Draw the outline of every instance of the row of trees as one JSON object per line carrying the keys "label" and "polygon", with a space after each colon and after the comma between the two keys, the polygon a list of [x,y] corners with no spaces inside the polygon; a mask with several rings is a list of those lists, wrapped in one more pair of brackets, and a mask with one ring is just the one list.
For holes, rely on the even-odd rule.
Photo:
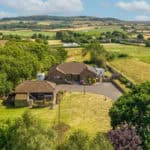
{"label": "row of trees", "polygon": [[35,21],[36,22],[31,21],[33,22],[28,21],[24,22],[26,21],[22,21],[18,22],[4,24],[0,24],[0,30],[7,30],[22,29],[26,29],[37,30],[50,29],[65,28],[73,27],[74,26],[70,24],[70,22],[68,23],[64,21],[65,22],[50,24],[39,24],[39,23]]}
{"label": "row of trees", "polygon": [[38,71],[47,71],[52,65],[61,63],[65,60],[67,56],[67,52],[62,48],[53,49],[51,48],[47,45],[43,43],[27,41],[8,41],[4,47],[0,47],[0,77],[1,75],[0,82],[0,95],[2,95],[6,94],[21,81],[24,80],[35,78]]}

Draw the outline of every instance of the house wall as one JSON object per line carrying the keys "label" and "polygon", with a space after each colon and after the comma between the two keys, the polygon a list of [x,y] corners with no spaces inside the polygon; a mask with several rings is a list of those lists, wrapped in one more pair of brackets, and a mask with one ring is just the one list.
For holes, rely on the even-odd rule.
{"label": "house wall", "polygon": [[88,70],[84,70],[80,75],[80,80],[84,80],[86,78],[96,78],[98,76],[96,74]]}
{"label": "house wall", "polygon": [[50,81],[54,82],[58,84],[60,84],[63,83],[61,84],[65,83],[64,78],[65,80],[65,74],[62,73],[56,70],[51,71],[49,72],[47,80]]}

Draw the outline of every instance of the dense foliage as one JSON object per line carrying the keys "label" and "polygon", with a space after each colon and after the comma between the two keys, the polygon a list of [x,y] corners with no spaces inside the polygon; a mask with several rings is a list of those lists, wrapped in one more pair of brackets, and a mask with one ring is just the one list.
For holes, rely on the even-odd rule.
{"label": "dense foliage", "polygon": [[54,140],[55,138],[55,134],[53,130],[49,129],[44,126],[43,125],[39,119],[38,119],[30,113],[29,112],[25,112],[22,117],[17,119],[13,122],[7,121],[6,123],[0,124],[0,149],[9,150],[20,150],[18,149],[25,150],[36,150],[34,149],[43,150],[47,150],[52,149]]}
{"label": "dense foliage", "polygon": [[61,145],[59,145],[57,149],[60,150],[113,150],[113,147],[110,142],[106,137],[105,135],[101,133],[97,133],[96,137],[95,137],[92,139],[91,140],[87,133],[84,132],[79,130],[80,131],[77,131],[73,132],[65,142]]}
{"label": "dense foliage", "polygon": [[88,43],[96,40],[92,38],[92,36],[80,33],[69,31],[58,31],[56,34],[56,39],[61,40],[64,42],[74,42],[82,44],[83,43]]}
{"label": "dense foliage", "polygon": [[88,54],[90,55],[90,62],[100,67],[105,67],[105,62],[107,58],[108,54],[107,56],[108,53],[107,52],[102,45],[99,44],[99,42],[93,42],[91,43],[86,46],[85,47],[82,51],[82,55],[84,56]]}
{"label": "dense foliage", "polygon": [[143,145],[145,149],[149,149],[150,147],[149,142],[150,144],[150,82],[146,82],[133,88],[132,91],[126,94],[121,97],[114,103],[112,108],[110,110],[111,123],[114,128],[118,125],[124,122],[130,123],[135,126],[136,126],[137,130],[140,135],[142,139]]}
{"label": "dense foliage", "polygon": [[115,150],[141,150],[141,142],[140,138],[137,134],[136,128],[132,126],[130,126],[126,124],[127,125],[122,125],[119,127],[118,127],[114,130],[113,130],[108,133],[109,138],[112,142],[114,146]]}
{"label": "dense foliage", "polygon": [[113,31],[115,32],[103,32],[100,36],[99,38],[101,42],[105,42],[108,43],[106,42],[120,43],[121,39],[122,40],[128,39],[128,35],[126,33],[118,31]]}
{"label": "dense foliage", "polygon": [[38,71],[48,71],[49,67],[50,67],[55,64],[61,63],[65,60],[67,56],[67,52],[62,48],[53,49],[49,48],[49,46],[41,42],[21,41],[8,41],[4,47],[0,47],[0,70],[2,78],[0,80],[1,80],[0,87],[0,95],[8,93],[10,89],[23,80],[25,80],[35,78]]}
{"label": "dense foliage", "polygon": [[146,47],[150,47],[150,40],[147,40],[146,43]]}

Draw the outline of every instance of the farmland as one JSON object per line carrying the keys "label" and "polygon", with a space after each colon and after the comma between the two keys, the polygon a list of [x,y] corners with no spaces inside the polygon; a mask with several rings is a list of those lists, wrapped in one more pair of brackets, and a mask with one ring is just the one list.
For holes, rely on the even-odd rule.
{"label": "farmland", "polygon": [[[150,48],[148,48],[140,46],[125,45],[119,44],[104,44],[105,49],[110,52],[114,52],[126,54],[128,55],[128,58],[123,59],[123,58],[118,59],[120,58],[114,60],[110,62],[111,65],[121,72],[126,76],[137,83],[139,83],[150,80],[150,75],[149,77],[150,71]],[[82,62],[86,60],[89,60],[89,56],[82,57],[82,48],[68,48],[66,49],[68,52],[68,56],[67,61],[77,61]]]}
{"label": "farmland", "polygon": [[[67,93],[62,102],[60,108],[61,106],[61,122],[64,122],[70,126],[72,131],[79,128],[82,129],[86,131],[90,134],[94,134],[97,132],[106,132],[111,129],[110,124],[110,119],[108,115],[109,108],[111,107],[112,103],[113,102],[109,99],[105,100],[104,96],[97,95],[93,94],[88,94],[84,95],[81,93]],[[47,125],[51,125],[51,126],[55,123],[57,123],[58,111],[58,106],[56,106],[54,110],[50,110],[49,108],[33,109],[29,110],[35,115],[36,115],[41,118],[43,122]],[[0,116],[0,120],[9,119],[13,119],[18,117],[25,112],[29,108],[21,108],[15,109],[11,108],[7,108],[2,105],[0,105],[0,110],[1,114]]]}
{"label": "farmland", "polygon": [[137,83],[141,83],[145,81],[149,81],[150,79],[150,75],[149,77],[150,71],[150,48],[148,48],[141,46],[122,45],[119,44],[105,44],[104,47],[105,47],[107,51],[121,53],[127,54],[130,57],[125,59],[120,59],[112,61],[111,64],[117,69],[127,76],[132,80],[136,82]]}
{"label": "farmland", "polygon": [[27,37],[28,38],[32,36],[32,35],[36,33],[37,34],[41,34],[52,37],[55,37],[55,35],[57,33],[53,32],[49,31],[51,32],[44,31],[40,31],[42,32],[38,31],[26,30],[13,30],[15,31],[9,30],[0,30],[0,33],[3,33],[5,35],[9,35],[10,34],[14,35],[18,35],[22,37]]}
{"label": "farmland", "polygon": [[120,26],[112,25],[114,26],[105,26],[95,27],[95,29],[86,30],[86,29],[79,32],[79,33],[83,33],[89,35],[98,36],[103,32],[108,32],[119,31],[123,31]]}
{"label": "farmland", "polygon": [[137,59],[144,62],[149,63],[150,63],[150,48],[149,48],[142,46],[134,46],[130,45],[116,44],[104,44],[105,49],[110,52],[114,52],[127,54],[127,55],[133,59]]}

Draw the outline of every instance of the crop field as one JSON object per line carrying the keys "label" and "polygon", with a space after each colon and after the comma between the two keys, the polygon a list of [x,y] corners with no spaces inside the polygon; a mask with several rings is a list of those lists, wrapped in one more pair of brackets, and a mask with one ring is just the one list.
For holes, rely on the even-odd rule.
{"label": "crop field", "polygon": [[48,40],[48,44],[51,45],[62,45],[63,44],[61,40]]}
{"label": "crop field", "polygon": [[150,37],[150,33],[148,34],[144,34],[144,38],[147,39],[149,39]]}
{"label": "crop field", "polygon": [[31,37],[34,33],[38,34],[42,34],[47,35],[45,36],[55,37],[56,33],[55,32],[51,32],[41,31],[42,32],[38,31],[37,32],[30,30],[18,30],[14,31],[8,30],[0,30],[0,33],[3,33],[5,35],[9,35],[9,34],[22,36],[23,37]]}
{"label": "crop field", "polygon": [[6,44],[7,40],[0,40],[0,46],[4,46]]}
{"label": "crop field", "polygon": [[150,48],[148,48],[141,46],[122,45],[120,44],[104,44],[104,48],[105,47],[107,51],[121,53],[128,54],[129,57],[125,59],[117,59],[111,62],[111,63],[114,67],[120,71],[132,80],[136,82],[137,83],[141,83],[146,81],[150,81]]}
{"label": "crop field", "polygon": [[[67,124],[71,127],[71,131],[79,128],[86,131],[90,134],[92,135],[96,133],[97,132],[106,132],[111,129],[110,123],[110,119],[108,113],[108,112],[112,105],[112,100],[108,99],[106,100],[104,96],[92,94],[75,93],[67,93],[62,102],[60,106],[60,114],[61,122],[63,122]],[[47,125],[51,125],[51,126],[58,121],[58,106],[56,106],[53,111],[48,108],[34,109],[30,109],[31,112],[36,116],[40,117],[45,124]],[[0,103],[0,110],[1,114],[0,116],[0,120],[7,119],[13,119],[18,117],[22,114],[27,110],[29,110],[29,108],[20,108],[16,109],[12,108],[7,108],[1,105]]]}

